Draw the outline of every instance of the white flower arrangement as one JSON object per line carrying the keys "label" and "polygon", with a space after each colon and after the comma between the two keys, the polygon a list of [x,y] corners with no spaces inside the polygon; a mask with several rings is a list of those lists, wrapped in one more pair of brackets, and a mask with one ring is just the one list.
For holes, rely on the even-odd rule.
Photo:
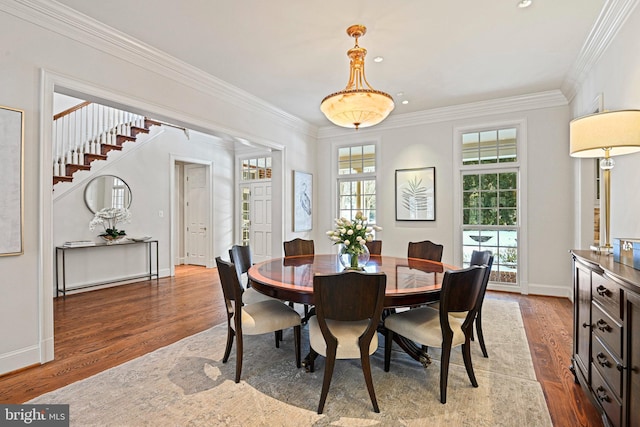
{"label": "white flower arrangement", "polygon": [[336,244],[341,244],[345,246],[347,252],[353,255],[359,255],[365,251],[366,242],[373,240],[373,231],[382,231],[381,227],[375,225],[371,226],[366,221],[362,212],[358,211],[353,220],[349,220],[343,217],[335,220],[336,228],[326,232],[327,236]]}
{"label": "white flower arrangement", "polygon": [[116,238],[127,235],[126,234],[125,230],[117,230],[117,223],[130,223],[131,214],[129,210],[125,208],[104,208],[95,213],[94,217],[89,224],[89,229],[94,230],[98,225],[102,225],[105,231],[99,236],[111,236],[112,238]]}

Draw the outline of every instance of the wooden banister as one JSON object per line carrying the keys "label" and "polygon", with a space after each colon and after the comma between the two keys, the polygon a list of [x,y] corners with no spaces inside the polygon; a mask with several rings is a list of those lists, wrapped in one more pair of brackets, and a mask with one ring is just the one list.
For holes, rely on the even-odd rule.
{"label": "wooden banister", "polygon": [[84,102],[79,104],[75,106],[61,112],[53,116],[53,120],[56,120],[82,108],[91,104],[91,102],[90,101],[86,101]]}

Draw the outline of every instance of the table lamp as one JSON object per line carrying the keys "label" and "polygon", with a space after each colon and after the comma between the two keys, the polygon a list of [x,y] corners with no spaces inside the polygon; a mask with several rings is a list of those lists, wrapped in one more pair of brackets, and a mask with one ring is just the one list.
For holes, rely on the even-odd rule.
{"label": "table lamp", "polygon": [[581,158],[602,158],[600,164],[604,185],[604,220],[605,228],[603,237],[600,241],[601,245],[591,249],[608,254],[612,253],[612,246],[610,240],[610,173],[615,163],[611,157],[640,151],[640,110],[621,110],[598,113],[575,119],[570,122],[570,156]]}

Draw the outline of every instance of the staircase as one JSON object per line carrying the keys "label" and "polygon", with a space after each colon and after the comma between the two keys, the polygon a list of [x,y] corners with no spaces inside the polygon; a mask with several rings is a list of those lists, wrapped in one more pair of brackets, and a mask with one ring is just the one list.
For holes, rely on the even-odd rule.
{"label": "staircase", "polygon": [[75,171],[90,170],[92,162],[98,160],[107,160],[109,152],[114,150],[121,151],[125,142],[135,142],[138,135],[148,133],[152,125],[159,125],[163,123],[136,114],[89,102],[83,102],[54,116],[53,135],[53,151],[54,155],[53,170],[53,185],[62,182],[72,182]]}

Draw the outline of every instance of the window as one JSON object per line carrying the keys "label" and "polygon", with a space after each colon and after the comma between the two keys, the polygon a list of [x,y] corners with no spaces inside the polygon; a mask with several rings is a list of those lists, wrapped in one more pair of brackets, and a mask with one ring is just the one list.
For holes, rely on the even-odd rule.
{"label": "window", "polygon": [[507,128],[472,132],[462,134],[461,190],[462,196],[462,246],[463,266],[468,266],[473,250],[490,250],[495,256],[490,281],[506,284],[517,284],[519,257],[518,235],[520,230],[519,207],[519,173],[517,151],[517,128]]}
{"label": "window", "polygon": [[254,180],[271,179],[272,170],[271,157],[262,157],[258,158],[254,158],[241,161],[241,180],[244,181]]}
{"label": "window", "polygon": [[116,177],[113,177],[112,194],[112,200],[111,206],[115,208],[128,208],[125,205],[125,197],[126,185],[123,181]]}
{"label": "window", "polygon": [[339,209],[338,216],[350,219],[355,217],[356,212],[361,211],[370,224],[376,224],[376,145],[360,145],[358,146],[342,147],[338,149],[338,205]]}

